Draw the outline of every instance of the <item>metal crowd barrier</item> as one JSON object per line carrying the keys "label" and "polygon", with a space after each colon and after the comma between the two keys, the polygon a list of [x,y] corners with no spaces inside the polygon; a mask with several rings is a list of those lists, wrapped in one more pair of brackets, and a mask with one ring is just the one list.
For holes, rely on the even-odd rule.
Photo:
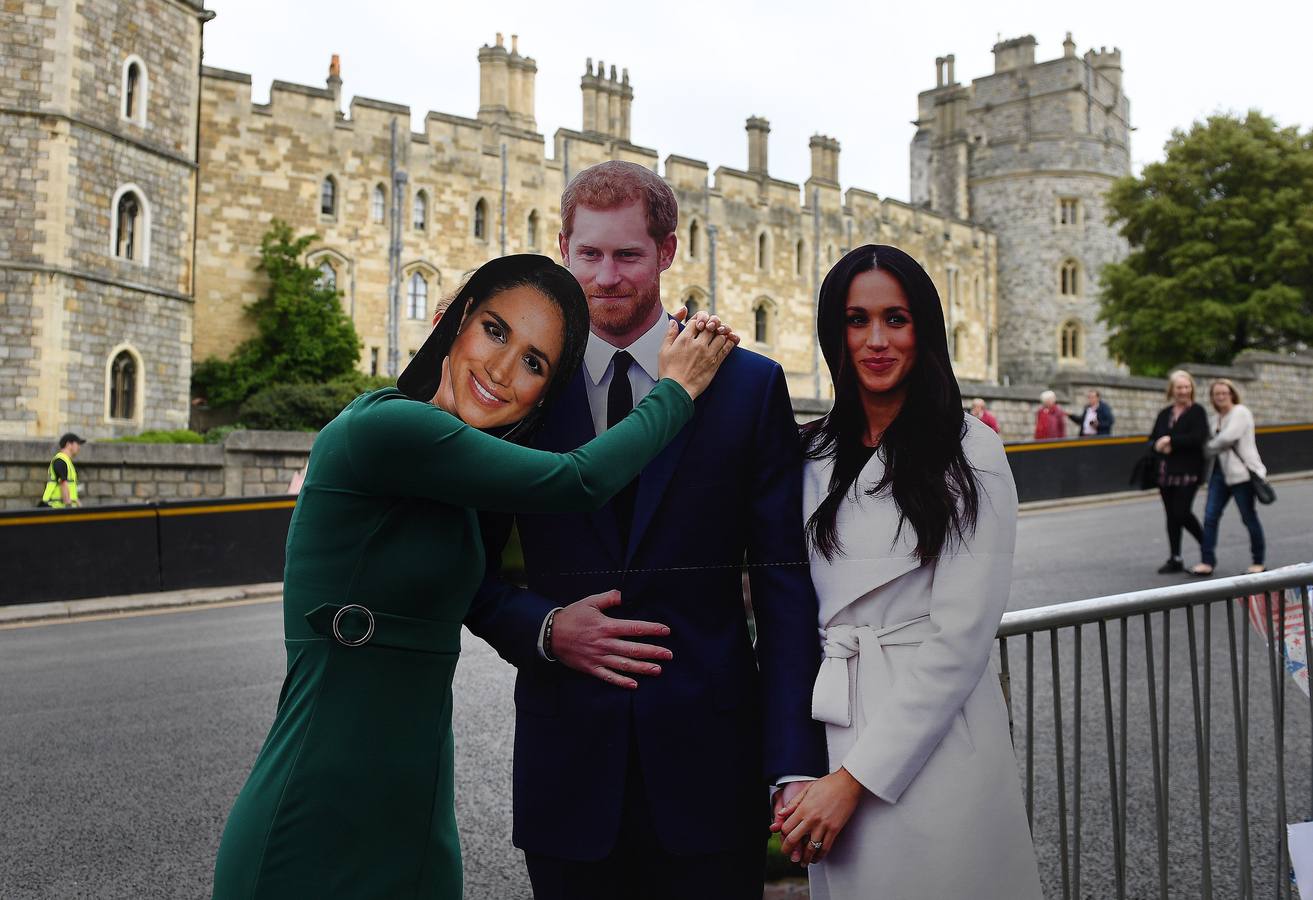
{"label": "metal crowd barrier", "polygon": [[[1290,898],[1293,893],[1285,829],[1289,822],[1313,819],[1313,701],[1306,694],[1312,563],[1255,575],[1213,580],[1012,612],[1004,616],[998,634],[1000,674],[1025,785],[1025,800],[1048,897],[1112,897]],[[1083,636],[1097,632],[1097,653],[1083,656]],[[1015,669],[1017,643],[1023,645],[1024,662]],[[1286,683],[1305,678],[1289,698]],[[1188,697],[1172,693],[1188,680]]]}

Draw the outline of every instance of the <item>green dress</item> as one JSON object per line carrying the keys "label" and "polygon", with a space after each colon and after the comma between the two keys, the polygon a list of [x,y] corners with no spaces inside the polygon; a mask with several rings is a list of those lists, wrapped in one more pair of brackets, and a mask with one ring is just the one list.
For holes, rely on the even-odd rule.
{"label": "green dress", "polygon": [[453,790],[452,679],[459,652],[461,622],[484,573],[484,555],[476,511],[557,512],[598,508],[630,481],[690,420],[694,405],[679,384],[664,378],[623,422],[571,454],[548,453],[517,446],[474,429],[431,404],[410,400],[393,387],[360,396],[320,433],[288,532],[283,616],[288,664],[274,722],[228,820],[216,859],[215,898],[461,897],[462,879]]}

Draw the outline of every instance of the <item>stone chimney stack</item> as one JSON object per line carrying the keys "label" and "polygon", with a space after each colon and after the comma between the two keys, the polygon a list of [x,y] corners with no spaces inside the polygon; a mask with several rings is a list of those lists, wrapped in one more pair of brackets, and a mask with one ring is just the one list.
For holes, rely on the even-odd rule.
{"label": "stone chimney stack", "polygon": [[507,61],[509,77],[509,115],[511,123],[517,127],[530,131],[536,131],[535,96],[536,62],[532,58],[520,55],[518,49],[518,35],[512,35],[512,45]]}
{"label": "stone chimney stack", "polygon": [[839,141],[831,137],[817,134],[810,139],[809,146],[811,153],[811,179],[838,185],[838,161],[840,149]]}
{"label": "stone chimney stack", "polygon": [[1036,40],[1031,34],[1021,37],[999,42],[995,44],[992,51],[995,56],[995,74],[1027,67],[1034,64]]}
{"label": "stone chimney stack", "polygon": [[946,69],[946,75],[947,85],[952,85],[956,84],[955,75],[955,55],[951,54],[945,57]]}
{"label": "stone chimney stack", "polygon": [[1075,58],[1075,52],[1076,46],[1073,40],[1071,32],[1067,32],[1063,44],[1064,54],[1064,58],[1072,59]]}
{"label": "stone chimney stack", "polygon": [[342,83],[340,75],[340,56],[334,53],[331,58],[329,74],[326,83],[329,90],[333,93],[334,103],[334,110],[341,116],[341,105]]}
{"label": "stone chimney stack", "polygon": [[480,67],[480,105],[477,118],[481,121],[499,124],[509,124],[511,120],[511,93],[509,55],[504,45],[503,33],[497,32],[495,46],[484,45],[478,52]]}
{"label": "stone chimney stack", "polygon": [[746,124],[746,129],[748,137],[748,169],[750,173],[765,176],[768,172],[768,136],[770,132],[769,120],[754,116],[747,119]]}
{"label": "stone chimney stack", "polygon": [[612,65],[608,74],[605,63],[599,59],[595,72],[590,57],[586,65],[586,71],[581,81],[583,112],[582,131],[599,134],[627,142],[630,138],[633,93],[627,68],[618,75],[616,66]]}

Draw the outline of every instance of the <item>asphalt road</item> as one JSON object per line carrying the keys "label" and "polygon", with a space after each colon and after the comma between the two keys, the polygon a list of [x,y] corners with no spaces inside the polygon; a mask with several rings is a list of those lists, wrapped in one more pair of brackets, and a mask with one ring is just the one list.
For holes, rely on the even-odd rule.
{"label": "asphalt road", "polygon": [[[226,815],[272,718],[284,664],[279,608],[276,602],[0,630],[0,898],[187,898],[208,896],[213,856]],[[498,899],[528,896],[521,857],[510,845],[511,668],[469,634],[456,680],[457,804],[466,864],[466,897]],[[1028,514],[1021,520],[1012,607],[1021,608],[1180,582],[1153,572],[1166,555],[1160,508],[1150,500]],[[1097,633],[1088,629],[1084,639],[1084,755],[1081,895],[1099,897],[1111,895],[1110,837]],[[1158,897],[1158,865],[1144,679],[1142,624],[1137,619],[1130,630],[1129,822],[1130,897]],[[1190,680],[1184,675],[1156,703],[1171,714],[1170,896],[1199,896],[1198,825]],[[1212,621],[1214,851],[1218,896],[1234,896],[1235,840],[1230,827],[1238,776],[1230,720],[1229,670],[1223,612]],[[1060,896],[1059,836],[1048,640],[1040,639],[1035,654],[1036,840],[1050,896]],[[1275,875],[1271,753],[1266,656],[1254,641],[1249,779],[1260,891]],[[1313,481],[1280,485],[1281,502],[1262,510],[1272,566],[1313,559]],[[1308,703],[1292,687],[1286,734],[1288,757],[1309,759]],[[1223,523],[1220,574],[1237,574],[1247,563],[1244,532],[1233,509]],[[1069,819],[1073,812],[1071,640],[1061,638]],[[1312,815],[1308,770],[1287,773],[1291,821]],[[1017,739],[1024,742],[1024,642],[1011,651]],[[1180,615],[1171,625],[1172,666],[1186,665],[1187,643]],[[1114,693],[1119,641],[1113,628]],[[1155,618],[1155,646],[1160,648],[1161,624]]]}

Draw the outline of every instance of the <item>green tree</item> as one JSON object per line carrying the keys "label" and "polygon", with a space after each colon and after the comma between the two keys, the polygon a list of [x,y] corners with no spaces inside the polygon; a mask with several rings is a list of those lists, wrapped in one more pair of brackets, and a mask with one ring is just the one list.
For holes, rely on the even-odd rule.
{"label": "green tree", "polygon": [[1165,160],[1145,166],[1140,177],[1122,177],[1107,194],[1111,222],[1119,224],[1133,251],[1126,259],[1102,270],[1101,317],[1110,327],[1109,350],[1139,374],[1160,375],[1181,361],[1228,365],[1238,352],[1251,348],[1276,351],[1301,348],[1313,341],[1313,135],[1278,126],[1273,120],[1253,110],[1242,118],[1218,114],[1184,132],[1177,130],[1166,145]]}
{"label": "green tree", "polygon": [[319,238],[316,234],[295,238],[290,225],[275,219],[262,240],[258,269],[269,277],[268,293],[245,308],[256,327],[256,335],[240,344],[227,361],[211,357],[195,367],[192,391],[216,407],[233,407],[258,391],[274,383],[320,383],[354,371],[361,345],[353,324],[342,310],[337,290],[321,285],[319,270],[303,262],[306,249]]}

